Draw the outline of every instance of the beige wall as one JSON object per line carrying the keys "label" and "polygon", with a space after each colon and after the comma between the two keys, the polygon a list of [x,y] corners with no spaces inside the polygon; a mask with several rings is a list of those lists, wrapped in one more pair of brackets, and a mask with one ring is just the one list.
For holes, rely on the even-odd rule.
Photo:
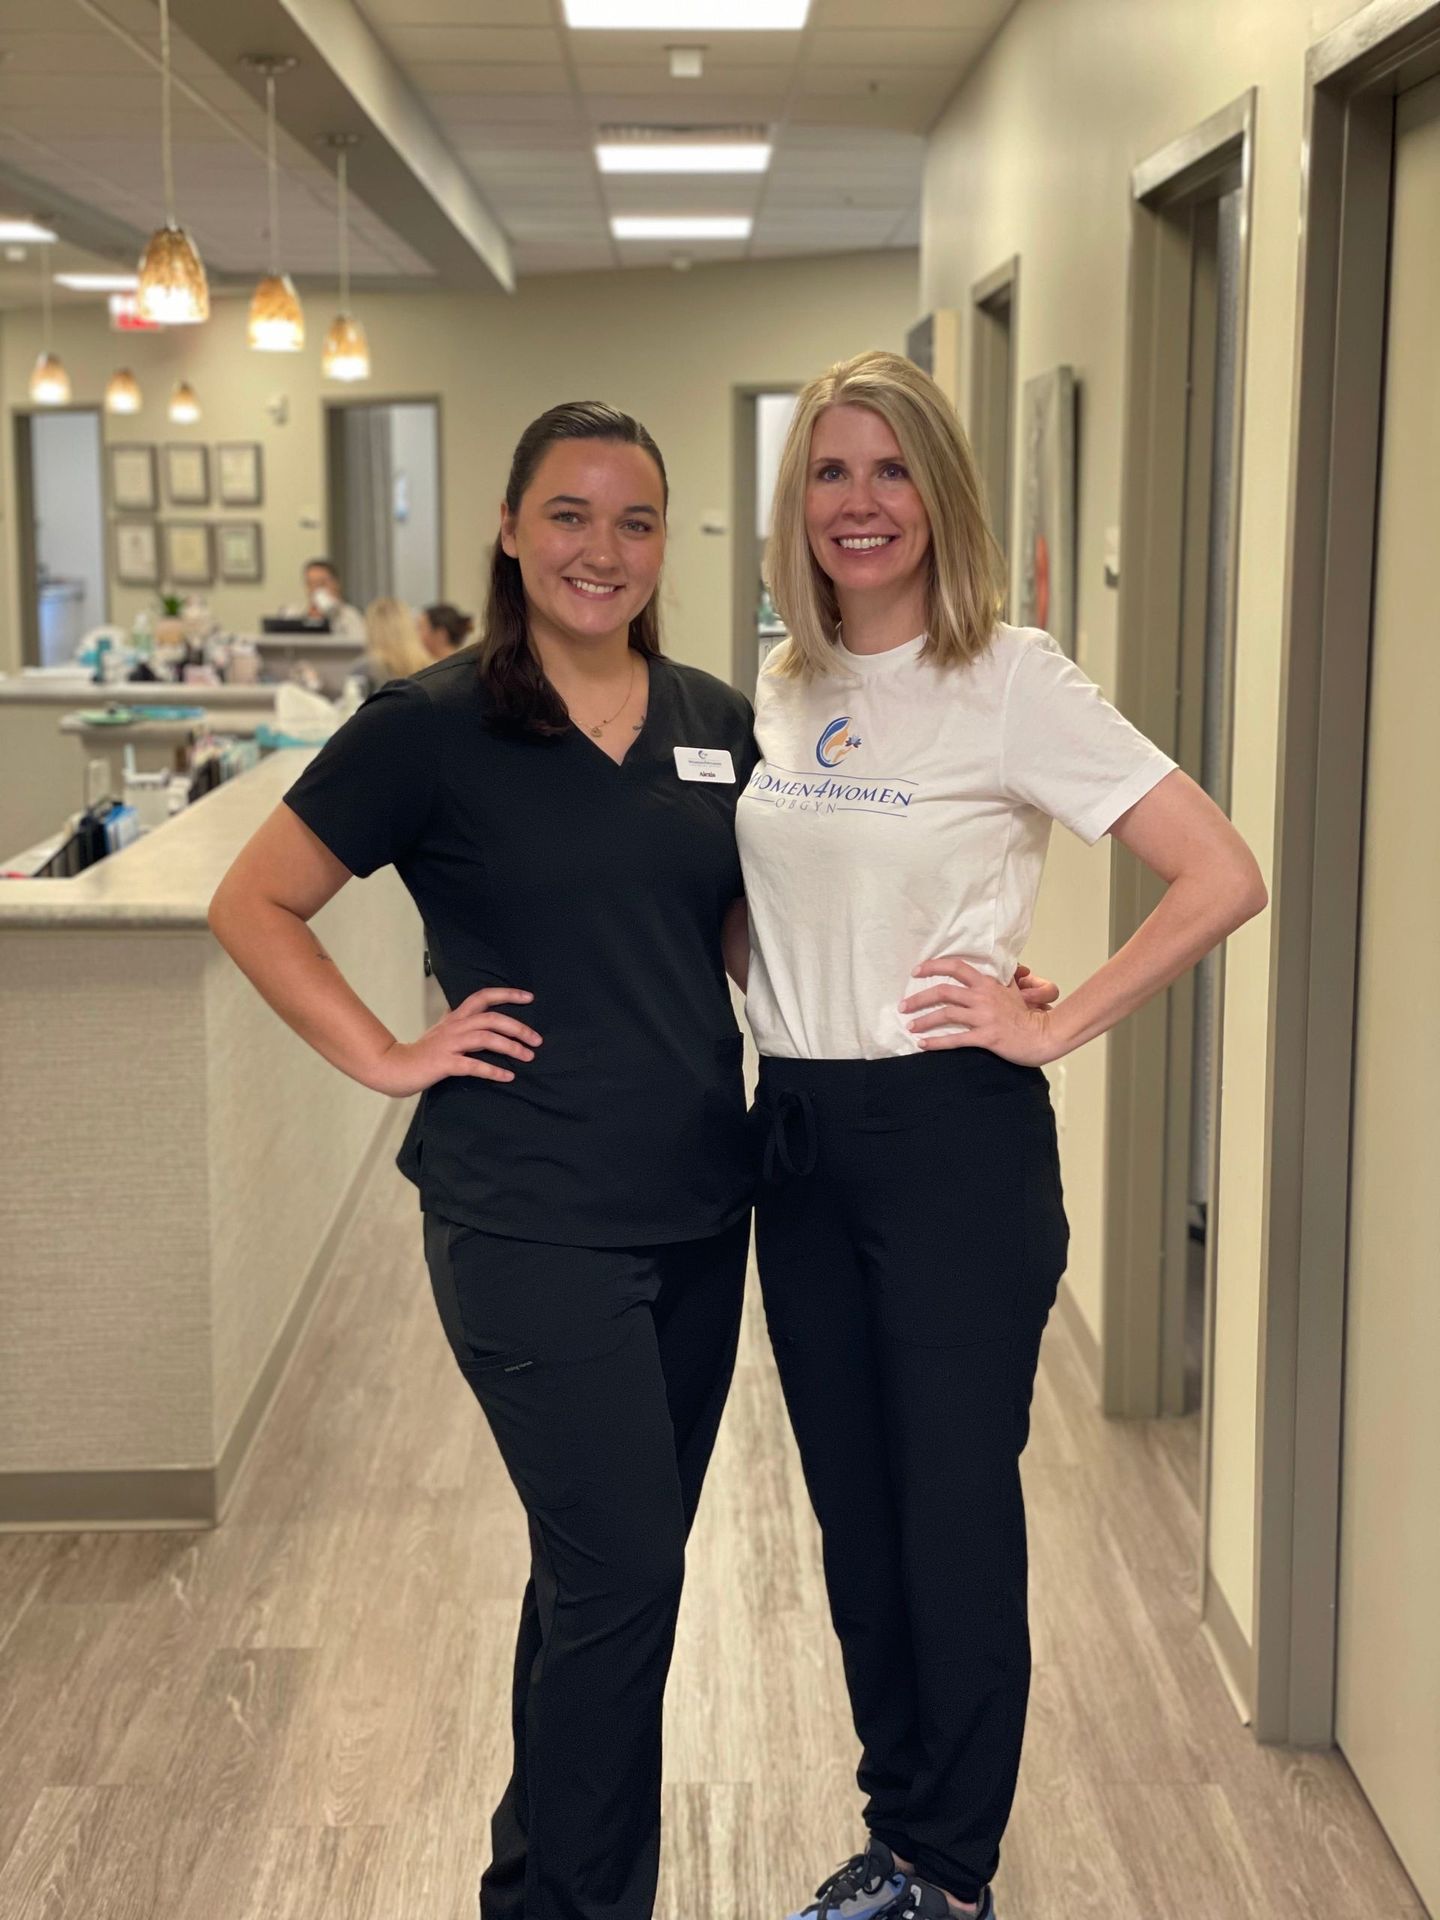
{"label": "beige wall", "polygon": [[[437,395],[441,398],[445,505],[445,591],[462,606],[475,608],[511,449],[525,423],[554,402],[602,397],[638,414],[654,433],[668,462],[673,493],[666,607],[670,647],[677,657],[726,675],[730,656],[730,540],[700,532],[702,514],[731,511],[731,393],[736,384],[801,382],[830,361],[872,345],[899,347],[917,311],[915,253],[899,251],[811,260],[531,279],[516,293],[367,296],[358,303],[369,331],[375,375],[366,391],[385,398]],[[110,441],[259,440],[264,447],[266,578],[263,589],[215,587],[207,597],[223,622],[243,629],[296,592],[300,565],[326,545],[322,398],[344,391],[320,380],[317,346],[331,302],[310,295],[307,316],[314,343],[297,356],[255,354],[244,347],[245,303],[217,300],[208,326],[146,337],[111,333],[99,308],[62,310],[54,330],[79,402],[97,399],[116,364],[131,365],[145,393],[143,413],[105,423]],[[0,389],[6,416],[0,540],[0,672],[19,661],[11,410],[25,403],[25,384],[39,344],[36,313],[7,314],[0,332]],[[195,384],[205,414],[194,428],[173,428],[164,415],[169,392],[182,374]],[[112,615],[127,623],[147,594],[113,589]],[[289,399],[289,424],[274,426],[264,404],[280,393]],[[214,508],[203,514],[168,509],[174,518],[222,517]]]}
{"label": "beige wall", "polygon": [[[1233,815],[1269,874],[1272,851],[1305,47],[1356,9],[1345,0],[1270,0],[1258,7],[1245,0],[1024,0],[935,128],[927,166],[922,247],[922,309],[967,306],[972,283],[1014,253],[1022,259],[1017,359],[1019,381],[1061,361],[1074,365],[1081,388],[1078,554],[1079,660],[1101,684],[1114,684],[1117,596],[1102,583],[1103,529],[1118,522],[1130,169],[1254,86],[1258,101],[1242,480]],[[1243,1632],[1251,1631],[1263,1124],[1269,924],[1264,916],[1230,942],[1226,1019],[1210,1555],[1215,1576]],[[1069,1062],[1065,1170],[1073,1228],[1071,1285],[1090,1324],[1099,1331],[1105,1051],[1097,1042]],[[1072,984],[1106,957],[1108,858],[1058,834],[1032,945],[1033,965]]]}

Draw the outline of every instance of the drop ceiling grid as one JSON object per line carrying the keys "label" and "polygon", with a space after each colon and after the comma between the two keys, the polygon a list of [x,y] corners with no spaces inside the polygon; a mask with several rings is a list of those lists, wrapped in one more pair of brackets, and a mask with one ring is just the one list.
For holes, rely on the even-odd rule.
{"label": "drop ceiling grid", "polygon": [[[810,21],[800,33],[709,33],[703,80],[671,82],[664,50],[679,33],[578,33],[565,26],[561,0],[358,0],[515,242],[520,271],[557,271],[619,262],[652,265],[671,256],[670,245],[614,243],[608,229],[612,213],[738,212],[755,216],[754,255],[914,244],[926,127],[1011,8],[1014,0],[885,0],[884,25],[877,25],[875,0],[815,0]],[[159,215],[158,78],[151,64],[74,0],[5,0],[0,35],[0,159],[145,231]],[[235,132],[263,147],[265,118],[248,92],[177,29],[174,68],[231,126],[178,92],[174,100],[179,208],[212,265],[227,273],[257,272],[266,262],[264,165]],[[772,126],[777,149],[770,175],[716,179],[598,176],[591,150],[597,129],[610,123]],[[284,261],[297,272],[335,272],[334,185],[329,159],[281,133],[281,225]],[[427,263],[357,201],[352,202],[352,260],[357,275],[430,277]],[[159,48],[155,0],[96,0],[105,13],[153,55]],[[706,243],[688,249],[699,259],[743,257],[747,248]]]}
{"label": "drop ceiling grid", "polygon": [[[705,71],[699,82],[670,81],[665,50],[686,32],[571,31],[564,21],[562,0],[359,0],[377,33],[417,89],[513,239],[520,272],[560,271],[618,256],[622,264],[653,265],[682,250],[701,260],[915,245],[926,129],[1009,11],[1014,0],[886,0],[882,25],[873,0],[815,0],[807,27],[797,32],[714,32],[692,36],[706,44]],[[604,176],[597,180],[589,149],[595,129],[613,124],[763,124],[773,129],[777,151],[768,176]],[[756,221],[751,243],[611,243],[607,225],[613,214],[747,213]]]}
{"label": "drop ceiling grid", "polygon": [[[6,0],[0,19],[0,49],[10,57],[0,64],[0,158],[144,233],[163,217],[159,137],[159,76],[154,64],[71,0]],[[268,263],[268,220],[264,152],[266,117],[247,91],[177,29],[172,34],[173,70],[209,104],[198,104],[178,87],[172,101],[178,209],[209,263],[226,273],[259,272]],[[279,130],[281,257],[295,272],[333,274],[338,270],[336,191],[330,158],[292,139]],[[351,267],[357,275],[432,277],[429,263],[357,205],[351,220]],[[153,0],[102,0],[102,11],[158,61],[158,13]]]}

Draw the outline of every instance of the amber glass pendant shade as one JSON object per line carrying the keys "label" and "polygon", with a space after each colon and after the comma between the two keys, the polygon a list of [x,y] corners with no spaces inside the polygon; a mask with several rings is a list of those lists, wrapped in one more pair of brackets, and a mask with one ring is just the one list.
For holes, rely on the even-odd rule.
{"label": "amber glass pendant shade", "polygon": [[349,314],[339,313],[331,324],[324,341],[322,351],[322,374],[329,379],[345,382],[353,382],[368,379],[371,371],[368,343],[363,324]]}
{"label": "amber glass pendant shade", "polygon": [[105,389],[104,400],[105,411],[112,414],[137,414],[142,408],[142,391],[136,378],[130,369],[118,369],[111,377]]}
{"label": "amber glass pendant shade", "polygon": [[196,324],[208,320],[210,311],[208,280],[195,242],[183,228],[169,224],[153,233],[139,264],[139,283],[135,297],[142,318],[168,325]]}
{"label": "amber glass pendant shade", "polygon": [[250,306],[247,333],[248,346],[259,351],[298,351],[304,344],[304,321],[301,303],[288,273],[261,278],[256,288]]}
{"label": "amber glass pendant shade", "polygon": [[72,399],[72,390],[70,378],[60,359],[52,353],[42,352],[37,358],[30,377],[28,390],[31,401],[39,405],[67,405]]}
{"label": "amber glass pendant shade", "polygon": [[176,424],[193,424],[201,418],[201,410],[197,395],[188,382],[182,381],[175,388],[168,406],[168,418]]}

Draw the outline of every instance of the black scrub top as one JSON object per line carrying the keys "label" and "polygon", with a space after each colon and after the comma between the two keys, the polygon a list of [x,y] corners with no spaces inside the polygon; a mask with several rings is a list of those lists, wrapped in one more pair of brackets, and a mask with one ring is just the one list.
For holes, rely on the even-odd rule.
{"label": "black scrub top", "polygon": [[[489,729],[473,650],[383,686],[329,741],[284,797],[294,812],[356,876],[393,863],[420,910],[435,974],[451,1008],[483,986],[528,988],[534,1002],[502,1008],[544,1036],[533,1062],[480,1054],[514,1071],[513,1082],[449,1076],[423,1094],[397,1164],[418,1185],[423,1209],[500,1235],[599,1248],[710,1236],[743,1214],[752,1194],[738,1033],[719,946],[723,914],[743,889],[734,833],[735,804],[757,760],[749,701],[712,675],[652,657],[645,725],[619,766],[578,728],[548,740],[515,739]],[[733,762],[733,784],[681,779],[674,749],[725,749]]]}

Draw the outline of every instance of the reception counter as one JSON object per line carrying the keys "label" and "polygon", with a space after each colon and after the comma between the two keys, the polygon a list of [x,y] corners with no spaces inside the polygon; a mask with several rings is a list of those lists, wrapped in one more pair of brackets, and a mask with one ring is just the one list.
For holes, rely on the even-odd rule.
{"label": "reception counter", "polygon": [[[306,752],[279,752],[73,880],[0,882],[0,1247],[0,1528],[214,1525],[346,1227],[356,1193],[369,1178],[400,1179],[388,1163],[409,1105],[366,1091],[328,1066],[274,1016],[217,945],[205,924],[209,901],[230,860],[308,760]],[[317,917],[315,927],[349,980],[394,1032],[413,1036],[425,1025],[421,926],[393,871],[350,883]]]}
{"label": "reception counter", "polygon": [[[46,679],[0,678],[0,860],[58,831],[65,818],[85,804],[85,767],[92,754],[83,734],[62,732],[61,721],[68,715],[109,705],[203,707],[217,731],[233,723],[252,733],[258,721],[274,718],[275,686],[186,687],[164,683],[129,683],[100,687],[81,679]],[[127,729],[116,729],[112,751],[138,735]],[[149,752],[139,758],[142,766],[157,764]]]}

